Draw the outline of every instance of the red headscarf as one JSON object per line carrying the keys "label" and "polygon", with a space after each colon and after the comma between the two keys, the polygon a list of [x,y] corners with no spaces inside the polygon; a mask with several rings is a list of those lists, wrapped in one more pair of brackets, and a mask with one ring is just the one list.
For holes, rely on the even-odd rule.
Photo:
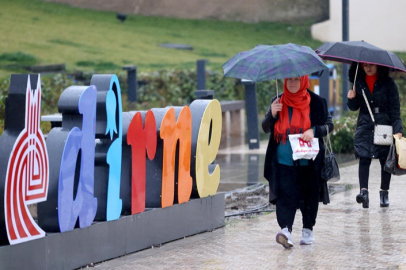
{"label": "red headscarf", "polygon": [[[310,95],[307,91],[310,85],[309,78],[306,74],[305,76],[300,77],[300,88],[297,93],[292,94],[287,88],[287,79],[285,79],[284,84],[284,91],[279,102],[284,105],[279,113],[279,118],[275,124],[274,129],[274,138],[278,143],[282,139],[284,145],[288,134],[297,134],[305,131],[310,128],[311,124],[310,119]],[[288,107],[293,108],[292,118],[289,124],[289,114]]]}

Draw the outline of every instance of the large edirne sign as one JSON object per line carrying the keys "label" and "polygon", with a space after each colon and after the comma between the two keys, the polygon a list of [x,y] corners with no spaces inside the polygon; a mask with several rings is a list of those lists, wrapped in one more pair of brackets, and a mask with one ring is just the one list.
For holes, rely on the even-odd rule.
{"label": "large edirne sign", "polygon": [[[89,86],[70,86],[61,94],[57,108],[62,115],[62,127],[52,129],[45,140],[40,128],[41,104],[40,75],[12,75],[9,94],[6,101],[5,129],[0,139],[0,195],[4,204],[0,213],[0,244],[15,244],[44,237],[47,232],[64,232],[91,226],[94,221],[107,221],[119,219],[122,215],[132,215],[144,212],[146,208],[165,208],[177,204],[188,202],[191,196],[202,198],[216,193],[220,178],[220,167],[214,163],[221,137],[221,108],[218,100],[196,100],[188,106],[159,108],[146,111],[122,112],[122,106],[120,86],[116,75],[94,75]],[[27,205],[38,202],[38,225],[30,215]]]}

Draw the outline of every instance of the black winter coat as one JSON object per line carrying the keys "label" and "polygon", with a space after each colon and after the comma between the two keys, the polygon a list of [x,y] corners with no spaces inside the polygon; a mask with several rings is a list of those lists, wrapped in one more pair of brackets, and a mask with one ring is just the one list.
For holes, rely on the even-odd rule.
{"label": "black winter coat", "polygon": [[[366,72],[359,66],[357,77],[355,84],[356,96],[352,99],[348,99],[347,105],[350,110],[355,111],[359,109],[359,113],[358,117],[357,126],[354,137],[355,157],[365,157],[373,159],[387,158],[390,146],[374,145],[373,141],[374,133],[374,125],[362,94],[363,89],[375,118],[375,124],[390,125],[393,127],[393,134],[402,133],[402,122],[400,116],[400,106],[398,90],[396,85],[392,78],[389,77],[389,69],[378,65],[378,77],[375,83],[372,95],[365,80]],[[352,63],[349,72],[349,79],[352,84],[354,82],[356,67],[356,63]]]}
{"label": "black winter coat", "polygon": [[[325,204],[330,203],[329,198],[327,184],[321,177],[321,170],[323,166],[325,153],[325,149],[323,137],[327,135],[326,125],[328,125],[330,134],[334,127],[328,108],[326,100],[311,91],[307,90],[309,93],[311,98],[310,107],[310,114],[311,126],[314,126],[316,131],[313,137],[318,138],[319,144],[319,152],[315,160],[309,160],[309,166],[311,166],[311,177],[318,182],[319,190],[319,201]],[[268,145],[266,153],[264,168],[264,177],[269,181],[269,201],[275,205],[278,195],[277,162],[277,154],[276,152],[278,144],[274,139],[274,126],[277,119],[272,117],[271,110],[270,108],[265,116],[265,118],[262,123],[262,127],[265,133],[270,133]],[[275,99],[273,97],[271,104]]]}

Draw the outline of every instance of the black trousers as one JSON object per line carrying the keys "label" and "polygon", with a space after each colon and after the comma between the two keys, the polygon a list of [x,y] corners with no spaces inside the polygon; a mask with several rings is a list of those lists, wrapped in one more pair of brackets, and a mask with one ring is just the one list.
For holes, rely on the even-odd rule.
{"label": "black trousers", "polygon": [[291,232],[297,209],[300,209],[303,217],[303,227],[312,230],[316,222],[319,202],[318,197],[318,184],[316,180],[311,177],[310,166],[289,166],[278,164],[278,196],[276,200],[276,212],[278,224],[282,229],[287,227]]}
{"label": "black trousers", "polygon": [[[360,189],[364,188],[368,190],[369,172],[369,171],[371,163],[371,159],[369,158],[361,157],[359,163],[359,177]],[[382,158],[384,159],[379,159],[381,167],[381,189],[384,190],[389,190],[391,177],[391,174],[385,171],[384,168],[384,163],[385,165],[386,158]]]}

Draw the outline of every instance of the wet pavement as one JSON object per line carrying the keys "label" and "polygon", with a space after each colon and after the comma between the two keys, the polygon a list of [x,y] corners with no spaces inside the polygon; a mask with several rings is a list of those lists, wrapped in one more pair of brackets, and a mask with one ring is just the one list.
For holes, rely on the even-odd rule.
{"label": "wet pavement", "polygon": [[216,160],[220,167],[221,177],[218,192],[222,192],[229,191],[244,187],[258,183],[267,183],[266,179],[263,176],[263,168],[265,156],[266,142],[261,142],[260,149],[247,150],[247,146],[239,146],[220,149],[217,155]]}
{"label": "wet pavement", "polygon": [[[354,199],[359,190],[358,181],[358,165],[354,162],[340,165],[341,179],[338,183],[352,185],[351,189],[333,194],[329,205],[320,204],[317,223],[314,229],[315,243],[306,247],[299,245],[302,227],[300,210],[298,211],[293,229],[293,237],[294,247],[287,250],[275,242],[275,235],[279,230],[274,212],[248,220],[230,220],[225,227],[209,232],[196,235],[95,265],[96,269],[406,269],[406,202],[405,198],[406,186],[406,176],[393,176],[389,194],[390,206],[382,209],[379,204],[380,166],[378,160],[373,160],[370,172],[370,209],[364,209]],[[261,143],[261,149],[251,150],[244,148],[229,148],[220,151],[217,159],[222,171],[220,188],[226,189],[239,185],[265,182],[262,176],[264,145]],[[255,156],[259,162],[254,162]]]}

